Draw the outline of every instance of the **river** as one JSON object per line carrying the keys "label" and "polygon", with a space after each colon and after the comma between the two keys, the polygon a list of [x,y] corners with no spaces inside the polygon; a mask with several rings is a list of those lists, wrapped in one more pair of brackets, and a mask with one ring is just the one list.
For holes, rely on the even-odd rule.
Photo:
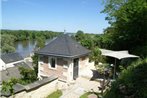
{"label": "river", "polygon": [[[26,40],[24,41],[19,41],[15,42],[15,46],[16,52],[20,53],[20,55],[23,55],[21,56],[26,57],[30,55],[33,51],[35,47],[36,41],[34,40]],[[47,39],[46,42],[46,44],[51,40],[49,39]]]}

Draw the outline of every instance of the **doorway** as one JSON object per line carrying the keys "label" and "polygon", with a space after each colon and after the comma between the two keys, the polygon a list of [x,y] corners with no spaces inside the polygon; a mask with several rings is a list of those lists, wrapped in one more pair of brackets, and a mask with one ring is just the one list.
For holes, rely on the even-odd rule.
{"label": "doorway", "polygon": [[79,72],[79,58],[77,58],[73,60],[73,77],[74,81],[78,76]]}

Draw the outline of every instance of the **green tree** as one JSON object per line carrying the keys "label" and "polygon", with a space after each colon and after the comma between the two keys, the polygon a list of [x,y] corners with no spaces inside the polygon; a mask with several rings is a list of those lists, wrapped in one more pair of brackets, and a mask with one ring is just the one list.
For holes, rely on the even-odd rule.
{"label": "green tree", "polygon": [[36,75],[37,77],[38,73],[38,55],[36,54],[35,53],[32,57],[34,68]]}
{"label": "green tree", "polygon": [[93,48],[90,56],[90,60],[95,62],[95,65],[98,65],[98,63],[103,61],[103,57],[101,56],[101,52],[98,47],[94,47],[96,48]]}
{"label": "green tree", "polygon": [[7,44],[4,44],[1,49],[2,51],[2,53],[8,53],[15,52],[15,48],[14,47]]}
{"label": "green tree", "polygon": [[81,40],[85,39],[84,32],[80,30],[78,30],[75,36],[75,38],[77,41],[81,41]]}
{"label": "green tree", "polygon": [[32,39],[36,39],[38,37],[42,36],[46,39],[52,38],[62,33],[60,32],[46,31],[42,31],[28,30],[1,30],[1,34],[3,35],[7,34],[5,35],[10,35],[11,37],[11,35],[15,36],[16,40],[15,38],[15,41],[20,41]]}
{"label": "green tree", "polygon": [[86,40],[81,40],[81,42],[80,42],[82,46],[86,47],[88,49],[92,49],[93,47],[93,40],[89,39],[84,39]]}
{"label": "green tree", "polygon": [[147,34],[146,30],[147,24],[147,4],[146,0],[106,0],[105,4],[105,8],[102,12],[107,13],[108,17],[105,18],[109,21],[109,23],[112,25],[104,31],[109,34],[109,37],[108,38],[112,40],[111,44],[111,48],[115,48],[115,50],[120,50],[125,49],[130,51],[135,54],[145,57],[147,56],[147,47],[143,47],[146,46],[147,46]]}
{"label": "green tree", "polygon": [[7,81],[3,81],[2,84],[2,91],[6,93],[10,92],[9,93],[12,95],[14,94],[14,90],[13,87],[18,81],[19,80],[15,78],[11,78],[11,79],[6,82]]}
{"label": "green tree", "polygon": [[76,34],[74,39],[78,41],[79,43],[80,41],[80,44],[88,49],[92,49],[94,47],[94,43],[93,36],[95,36],[91,34],[87,34],[80,30],[76,33]]}
{"label": "green tree", "polygon": [[14,44],[16,38],[14,37],[16,36],[6,34],[2,34],[1,37],[1,52],[4,53],[14,52],[15,51]]}
{"label": "green tree", "polygon": [[105,94],[104,98],[147,98],[147,76],[144,74],[147,74],[147,58],[143,60],[140,60],[131,64],[131,66],[130,66],[126,69],[124,69],[120,75],[120,77],[114,82],[113,82],[111,87],[110,90],[108,90]]}
{"label": "green tree", "polygon": [[35,71],[31,69],[22,67],[19,67],[20,75],[21,73],[22,77],[20,81],[21,84],[26,84],[31,83],[37,80],[37,77]]}
{"label": "green tree", "polygon": [[39,49],[44,47],[45,45],[45,37],[41,36],[39,37],[37,37],[37,42],[36,47],[39,48]]}

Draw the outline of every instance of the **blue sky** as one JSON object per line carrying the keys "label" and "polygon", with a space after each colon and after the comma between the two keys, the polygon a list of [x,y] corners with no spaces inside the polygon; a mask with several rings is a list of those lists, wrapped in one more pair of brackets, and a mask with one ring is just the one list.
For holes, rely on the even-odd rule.
{"label": "blue sky", "polygon": [[37,30],[45,30],[60,31],[64,31],[65,28],[67,32],[78,32],[76,31],[81,30],[87,33],[102,33],[104,28],[109,27],[108,23],[105,19],[105,14],[100,13],[103,9],[103,7],[102,0],[2,0],[2,29],[18,29]]}

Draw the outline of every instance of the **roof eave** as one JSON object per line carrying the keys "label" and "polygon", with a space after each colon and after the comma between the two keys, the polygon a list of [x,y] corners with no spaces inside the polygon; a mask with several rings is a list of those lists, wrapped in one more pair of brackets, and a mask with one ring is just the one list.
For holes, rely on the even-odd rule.
{"label": "roof eave", "polygon": [[88,55],[90,54],[90,50],[89,52],[83,54],[75,55],[67,55],[59,54],[55,54],[47,53],[35,52],[35,54],[42,55],[54,56],[59,57],[71,58],[75,58],[83,56]]}

